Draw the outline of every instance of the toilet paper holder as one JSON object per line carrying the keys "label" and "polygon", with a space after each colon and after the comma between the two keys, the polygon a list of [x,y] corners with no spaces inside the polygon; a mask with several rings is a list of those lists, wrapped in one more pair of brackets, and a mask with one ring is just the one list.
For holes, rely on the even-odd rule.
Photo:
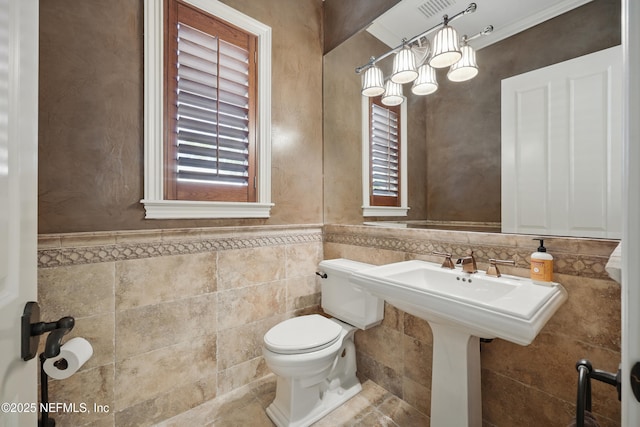
{"label": "toilet paper holder", "polygon": [[56,356],[60,353],[61,341],[64,335],[73,329],[75,323],[75,319],[69,316],[63,317],[54,322],[40,322],[40,308],[37,302],[30,301],[26,303],[21,320],[21,356],[24,361],[31,360],[36,356],[41,335],[45,333],[49,333],[46,342],[43,355],[47,358],[51,358]]}
{"label": "toilet paper holder", "polygon": [[46,359],[55,357],[60,354],[62,337],[74,328],[75,323],[75,319],[69,316],[63,317],[54,322],[40,322],[40,308],[37,302],[30,301],[26,303],[21,320],[21,356],[24,361],[32,360],[37,353],[39,345],[40,336],[45,333],[49,333],[45,345],[44,352],[40,354],[41,393],[40,418],[38,422],[38,427],[55,427],[55,420],[49,417],[48,406],[48,376],[45,371],[44,364]]}

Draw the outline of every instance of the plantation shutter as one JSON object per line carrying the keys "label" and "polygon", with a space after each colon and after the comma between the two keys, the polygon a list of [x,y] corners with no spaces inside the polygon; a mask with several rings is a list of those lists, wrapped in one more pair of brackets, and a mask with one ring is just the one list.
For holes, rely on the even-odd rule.
{"label": "plantation shutter", "polygon": [[202,12],[177,3],[177,19],[175,23],[175,60],[169,73],[174,75],[168,98],[168,107],[172,126],[169,131],[168,142],[167,187],[176,199],[232,201],[255,201],[254,174],[254,150],[253,135],[255,79],[255,38]]}
{"label": "plantation shutter", "polygon": [[399,194],[400,122],[400,108],[385,106],[380,102],[380,98],[373,98],[370,105],[370,182],[371,192],[370,205],[375,206],[400,206]]}

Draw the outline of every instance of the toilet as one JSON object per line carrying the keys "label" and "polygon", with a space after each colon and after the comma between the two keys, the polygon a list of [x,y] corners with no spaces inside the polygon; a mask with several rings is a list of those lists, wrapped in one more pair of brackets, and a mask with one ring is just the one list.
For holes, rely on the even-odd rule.
{"label": "toilet", "polygon": [[362,388],[356,376],[356,361],[354,335],[357,329],[367,329],[380,324],[384,315],[384,301],[363,291],[349,281],[351,273],[374,265],[343,259],[323,260],[319,265],[321,279],[322,305],[324,311],[334,317],[330,319],[317,314],[307,315],[288,319],[271,328],[264,336],[263,355],[267,365],[277,377],[276,397],[266,410],[267,414],[278,427],[305,427],[317,421],[358,393]]}

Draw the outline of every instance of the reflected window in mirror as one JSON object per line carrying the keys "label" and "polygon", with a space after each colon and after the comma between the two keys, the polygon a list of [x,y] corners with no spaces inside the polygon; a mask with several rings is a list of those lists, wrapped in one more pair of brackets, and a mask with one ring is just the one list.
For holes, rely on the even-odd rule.
{"label": "reflected window in mirror", "polygon": [[367,98],[363,96],[362,129],[363,139],[362,144],[363,160],[363,216],[406,216],[409,208],[407,204],[406,142],[407,128],[406,120],[407,112],[406,102],[396,106],[386,106],[381,101],[381,97]]}

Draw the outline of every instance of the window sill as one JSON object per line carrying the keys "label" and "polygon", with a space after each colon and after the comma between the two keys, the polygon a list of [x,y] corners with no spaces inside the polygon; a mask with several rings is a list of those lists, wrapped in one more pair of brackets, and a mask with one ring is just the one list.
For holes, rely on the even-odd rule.
{"label": "window sill", "polygon": [[145,219],[209,219],[232,218],[269,218],[271,207],[275,204],[271,203],[208,202],[202,201],[160,200],[141,200],[145,208]]}
{"label": "window sill", "polygon": [[403,216],[407,216],[408,214],[409,207],[390,207],[368,206],[363,206],[363,217],[392,216],[396,217]]}

